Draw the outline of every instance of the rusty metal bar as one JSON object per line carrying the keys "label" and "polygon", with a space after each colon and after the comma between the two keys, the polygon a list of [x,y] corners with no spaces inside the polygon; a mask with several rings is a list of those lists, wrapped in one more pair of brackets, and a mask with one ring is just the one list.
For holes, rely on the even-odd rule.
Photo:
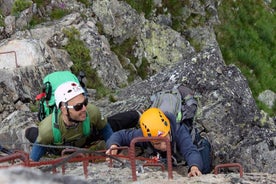
{"label": "rusty metal bar", "polygon": [[217,175],[220,168],[224,168],[237,167],[239,169],[240,177],[243,177],[243,168],[241,164],[237,163],[227,163],[225,164],[220,164],[216,166],[214,170],[214,174]]}
{"label": "rusty metal bar", "polygon": [[172,171],[172,165],[171,154],[171,150],[170,141],[165,137],[135,137],[131,142],[129,152],[131,165],[132,171],[132,175],[133,181],[137,181],[136,168],[135,148],[135,144],[138,142],[147,142],[155,140],[159,141],[163,141],[166,142],[167,151],[167,158],[168,174],[168,178],[171,179],[173,178]]}
{"label": "rusty metal bar", "polygon": [[[13,164],[14,165],[16,159],[20,159],[22,162],[15,164],[30,167],[36,167],[48,165],[54,165],[60,163],[65,159],[66,159],[66,156],[61,157],[54,159],[45,161],[41,161],[35,162],[30,160],[29,155],[29,154],[23,151],[16,151],[15,153],[6,156],[0,157],[0,163],[5,162],[12,162]],[[86,178],[87,178],[88,174],[88,169],[89,161],[93,162],[97,160],[101,160],[105,161],[106,157],[105,155],[101,156],[102,155],[92,155],[96,153],[85,154],[81,153],[70,159],[66,162],[72,163],[70,162],[83,162],[83,171]],[[137,160],[147,161],[148,162],[142,166],[159,166],[163,169],[161,170],[164,171],[164,169],[161,165],[157,164],[156,160],[148,158],[142,157],[135,157],[135,153],[136,152],[132,151],[134,155],[132,162],[134,163],[134,170],[133,167],[132,166],[132,171],[133,173],[133,169],[135,173],[136,174],[135,161],[136,160]],[[171,159],[168,159],[168,168],[169,178],[172,178],[172,174]],[[121,158],[130,160],[132,159],[128,156],[122,155],[111,155],[117,158]],[[171,158],[171,152],[169,142],[165,142],[168,146],[168,154],[167,152],[168,158]],[[77,151],[74,149],[67,149],[62,152],[62,155],[65,155],[65,153],[72,152],[70,153]],[[147,139],[143,141],[156,140],[164,140],[161,138],[155,138],[151,139],[147,138]],[[57,168],[53,167],[51,172],[56,173],[57,172]],[[117,149],[128,149],[128,153],[129,152],[129,148],[127,147],[120,147]],[[5,168],[10,167],[5,165],[1,165],[0,168]],[[62,166],[63,168],[62,173],[65,174],[65,168],[63,164]],[[106,150],[102,150],[102,152],[106,152]],[[134,179],[137,176],[133,175]]]}
{"label": "rusty metal bar", "polygon": [[12,161],[13,165],[16,159],[20,159],[24,164],[22,165],[29,166],[30,163],[29,158],[29,154],[25,152],[20,151],[16,151],[15,153],[2,157],[0,157],[0,163],[10,161]]}
{"label": "rusty metal bar", "polygon": [[[83,170],[86,180],[88,177],[88,168],[87,168],[89,164],[89,162],[87,159],[82,161],[83,163]],[[64,156],[66,155],[64,154],[71,153],[72,153],[78,150],[74,149],[66,149],[64,150],[63,150],[61,155]],[[79,157],[85,158],[86,156],[84,154],[80,153],[74,158]],[[65,164],[63,164],[62,167],[62,173],[64,176],[65,172]]]}
{"label": "rusty metal bar", "polygon": [[5,54],[14,53],[15,59],[15,63],[17,69],[19,66],[17,60],[17,55],[15,51],[8,51],[6,52],[0,52],[0,54]]}
{"label": "rusty metal bar", "polygon": [[[90,152],[89,156],[92,158],[90,160],[94,163],[102,161],[105,161],[106,160],[106,156],[105,156],[97,154],[92,152],[91,154]],[[106,150],[99,150],[95,152],[100,153],[104,153],[104,155],[105,155]]]}
{"label": "rusty metal bar", "polygon": [[[124,147],[111,148],[110,150],[112,153],[112,150],[127,150],[129,153],[129,147],[124,146]],[[109,167],[112,167],[113,163],[113,159],[111,159],[113,158],[109,159],[109,165],[108,163]],[[110,154],[113,156],[115,155]],[[116,154],[115,156],[117,156]]]}

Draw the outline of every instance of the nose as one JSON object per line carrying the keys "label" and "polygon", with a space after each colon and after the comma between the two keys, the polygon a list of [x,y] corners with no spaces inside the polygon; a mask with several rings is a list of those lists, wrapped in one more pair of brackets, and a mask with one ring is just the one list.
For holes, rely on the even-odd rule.
{"label": "nose", "polygon": [[82,105],[82,111],[84,109],[85,110],[88,108],[84,105]]}
{"label": "nose", "polygon": [[160,144],[154,144],[154,146],[153,144],[154,148],[159,150],[160,148]]}

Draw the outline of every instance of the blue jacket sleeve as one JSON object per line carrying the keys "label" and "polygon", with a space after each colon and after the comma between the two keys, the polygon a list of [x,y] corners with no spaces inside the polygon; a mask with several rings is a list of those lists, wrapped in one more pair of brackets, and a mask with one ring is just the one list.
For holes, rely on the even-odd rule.
{"label": "blue jacket sleeve", "polygon": [[[110,146],[114,144],[120,146],[130,146],[131,141],[136,137],[143,137],[143,135],[141,129],[125,130],[124,129],[113,133],[111,137],[109,139],[106,144],[106,146],[107,150]],[[137,143],[138,146],[142,146],[141,144]]]}
{"label": "blue jacket sleeve", "polygon": [[38,145],[38,144],[35,143],[32,148],[31,152],[30,157],[33,161],[39,161],[41,157],[45,154],[46,150],[46,148]]}
{"label": "blue jacket sleeve", "polygon": [[181,154],[187,162],[189,169],[193,166],[197,166],[198,167],[200,171],[202,171],[203,165],[203,163],[202,158],[196,146],[193,144],[191,136],[186,126],[182,125],[181,125],[177,131],[176,133],[177,135],[176,143],[179,150]]}
{"label": "blue jacket sleeve", "polygon": [[113,129],[112,131],[110,124],[108,122],[104,128],[100,130],[101,135],[102,134],[105,141],[106,142],[110,137],[113,133]]}

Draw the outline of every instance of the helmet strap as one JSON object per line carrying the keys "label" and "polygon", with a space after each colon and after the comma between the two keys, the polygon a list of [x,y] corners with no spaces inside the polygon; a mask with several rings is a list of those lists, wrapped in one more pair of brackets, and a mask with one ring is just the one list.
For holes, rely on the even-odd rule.
{"label": "helmet strap", "polygon": [[173,139],[172,135],[171,130],[167,133],[169,134],[170,142],[174,141],[171,139]]}

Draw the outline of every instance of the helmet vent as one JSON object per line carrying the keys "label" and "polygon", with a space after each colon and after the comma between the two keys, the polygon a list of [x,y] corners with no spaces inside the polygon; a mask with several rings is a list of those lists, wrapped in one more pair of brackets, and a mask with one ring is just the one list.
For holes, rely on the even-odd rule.
{"label": "helmet vent", "polygon": [[161,121],[165,124],[163,125],[168,126],[168,122],[165,120],[160,111],[159,110],[159,114]]}

